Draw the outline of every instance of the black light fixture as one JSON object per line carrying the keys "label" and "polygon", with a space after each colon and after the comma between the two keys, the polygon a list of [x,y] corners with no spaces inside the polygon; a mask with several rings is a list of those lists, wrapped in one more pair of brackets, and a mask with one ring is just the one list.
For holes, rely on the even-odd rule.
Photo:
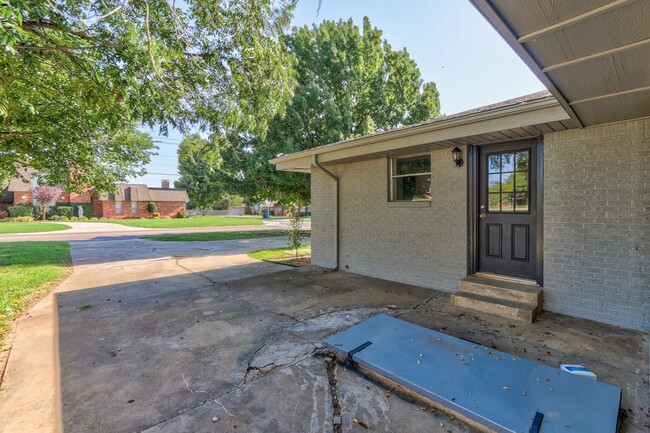
{"label": "black light fixture", "polygon": [[452,158],[455,163],[457,167],[462,167],[464,163],[463,159],[462,158],[462,151],[457,147],[455,147],[452,151]]}

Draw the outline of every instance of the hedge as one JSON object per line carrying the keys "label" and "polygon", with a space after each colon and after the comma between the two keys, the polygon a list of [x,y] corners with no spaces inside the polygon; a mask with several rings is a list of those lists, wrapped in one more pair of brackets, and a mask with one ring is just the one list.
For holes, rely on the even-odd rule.
{"label": "hedge", "polygon": [[30,204],[19,204],[17,205],[8,207],[9,216],[13,218],[20,217],[32,217],[34,213],[34,207]]}

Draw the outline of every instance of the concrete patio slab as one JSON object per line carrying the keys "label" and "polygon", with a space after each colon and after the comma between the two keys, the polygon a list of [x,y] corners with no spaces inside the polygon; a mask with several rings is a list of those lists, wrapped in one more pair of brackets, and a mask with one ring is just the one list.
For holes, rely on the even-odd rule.
{"label": "concrete patio slab", "polygon": [[621,433],[639,433],[650,429],[647,334],[544,312],[534,326],[502,319],[479,317],[450,306],[449,294],[342,272],[334,272],[314,267],[297,269],[248,259],[245,251],[285,245],[285,238],[219,242],[170,243],[135,240],[72,243],[72,252],[75,268],[71,277],[20,321],[0,395],[0,432],[118,432],[304,432],[366,431],[354,418],[376,431],[456,433],[473,431],[444,414],[419,407],[354,372],[327,362],[321,340],[377,314],[388,314],[555,367],[561,362],[577,362],[588,366],[602,380],[623,388]]}

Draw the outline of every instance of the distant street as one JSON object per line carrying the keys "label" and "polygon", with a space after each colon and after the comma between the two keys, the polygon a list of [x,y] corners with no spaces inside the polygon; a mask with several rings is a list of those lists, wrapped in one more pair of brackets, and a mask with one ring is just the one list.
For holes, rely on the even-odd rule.
{"label": "distant street", "polygon": [[[240,226],[226,226],[183,228],[170,228],[160,229],[128,227],[113,223],[66,222],[65,224],[71,226],[71,230],[37,233],[16,233],[0,235],[0,242],[35,241],[83,241],[90,240],[97,241],[116,240],[117,238],[132,239],[150,235],[190,233],[215,232],[248,231],[288,229],[288,220],[275,220],[262,225]],[[311,229],[311,223],[304,221],[302,229]]]}

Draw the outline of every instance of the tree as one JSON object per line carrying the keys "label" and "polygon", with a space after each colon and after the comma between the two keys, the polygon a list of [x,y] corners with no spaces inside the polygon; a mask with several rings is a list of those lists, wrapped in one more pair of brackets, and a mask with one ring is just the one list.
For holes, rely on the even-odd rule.
{"label": "tree", "polygon": [[210,209],[226,198],[223,190],[220,186],[217,174],[222,161],[219,150],[211,141],[194,134],[183,139],[178,149],[178,169],[181,176],[173,185],[177,188],[182,188],[186,189],[190,198],[201,210]]}
{"label": "tree", "polygon": [[46,217],[46,212],[50,203],[56,200],[61,192],[60,188],[46,185],[39,185],[33,189],[33,198],[40,204],[42,212],[42,220],[45,221]]}
{"label": "tree", "polygon": [[[48,181],[79,187],[92,178],[94,184],[116,164],[122,179],[143,162],[143,151],[150,151],[151,147],[141,147],[143,140],[128,141],[115,139],[119,134],[137,124],[160,125],[164,133],[169,125],[185,130],[191,125],[211,130],[247,129],[263,135],[269,120],[284,107],[291,85],[290,59],[283,51],[279,35],[288,22],[290,8],[273,0],[188,0],[179,8],[173,0],[95,1],[61,0],[7,0],[0,3],[0,71],[0,175],[17,175],[17,167],[30,165],[40,172],[48,172]],[[70,179],[68,173],[73,166],[80,175]]]}
{"label": "tree", "polygon": [[277,115],[270,124],[266,136],[249,132],[224,134],[213,140],[223,160],[218,181],[226,191],[259,200],[272,199],[286,203],[308,203],[310,199],[310,179],[308,174],[277,172],[268,160],[280,155],[308,149],[318,146],[422,121],[439,115],[439,99],[435,83],[423,83],[418,67],[405,50],[394,51],[389,44],[381,39],[382,32],[372,26],[365,17],[362,32],[351,20],[335,22],[325,21],[320,26],[296,28],[286,39],[287,50],[295,57],[297,87],[284,115]]}

